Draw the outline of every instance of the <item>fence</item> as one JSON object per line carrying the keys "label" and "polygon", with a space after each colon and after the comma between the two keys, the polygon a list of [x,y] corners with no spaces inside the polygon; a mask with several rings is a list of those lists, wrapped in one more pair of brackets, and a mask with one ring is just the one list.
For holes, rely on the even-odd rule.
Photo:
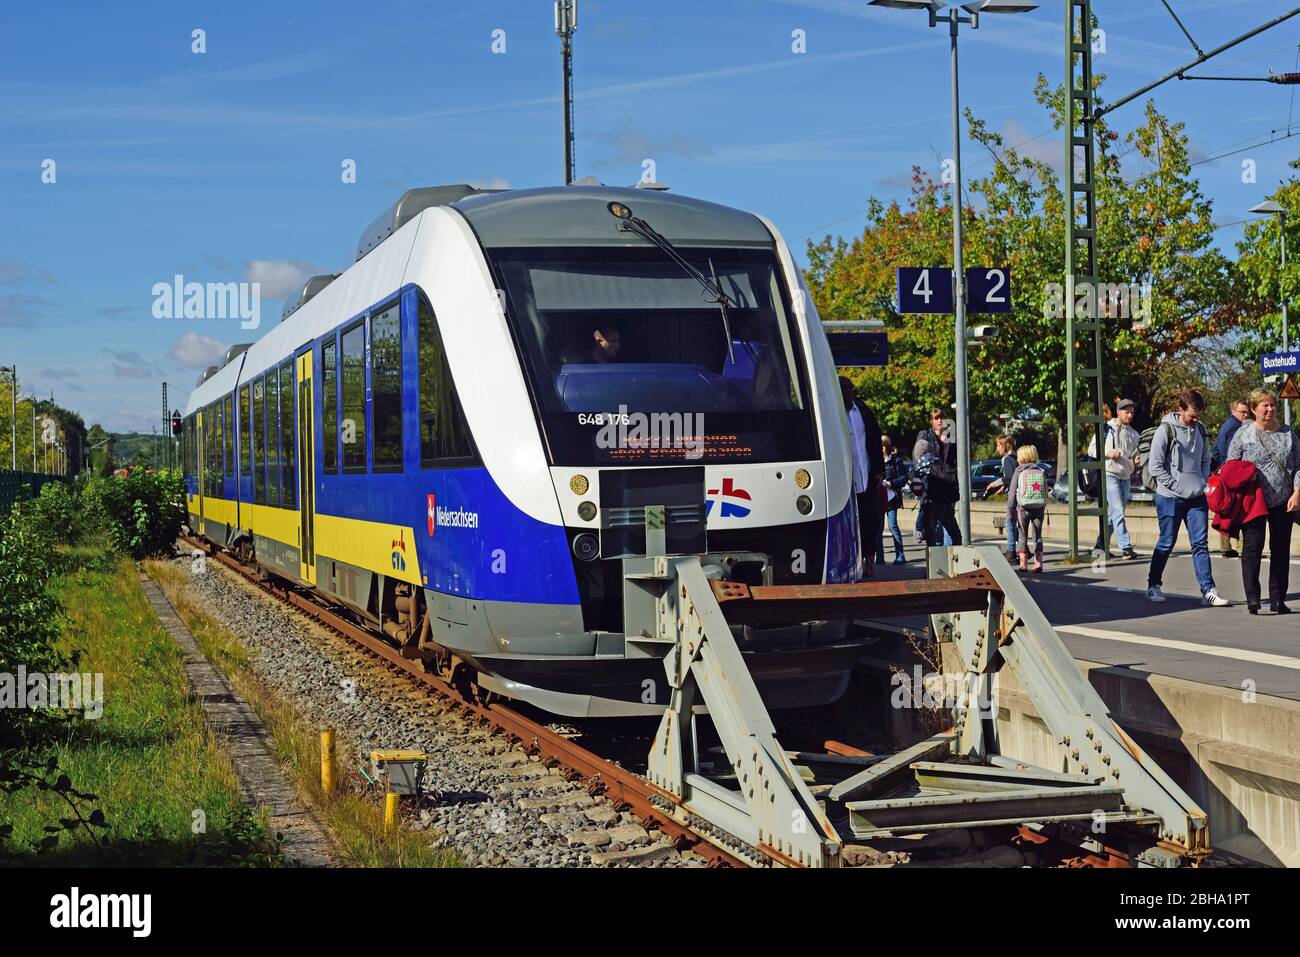
{"label": "fence", "polygon": [[43,486],[51,482],[69,482],[67,476],[0,469],[0,518],[7,516],[12,509],[14,503],[19,497],[22,489],[28,489],[32,496],[37,496]]}

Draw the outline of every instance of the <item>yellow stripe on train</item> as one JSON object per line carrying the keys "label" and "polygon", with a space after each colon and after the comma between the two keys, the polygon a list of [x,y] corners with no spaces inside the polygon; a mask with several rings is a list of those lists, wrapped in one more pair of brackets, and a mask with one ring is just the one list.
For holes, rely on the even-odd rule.
{"label": "yellow stripe on train", "polygon": [[[315,518],[315,553],[370,571],[419,585],[422,580],[415,548],[415,534],[413,528],[357,519],[318,514]],[[248,530],[258,535],[296,548],[300,547],[301,527],[299,510],[220,499],[205,494],[202,499],[203,518]],[[199,496],[187,495],[187,508],[193,514],[199,514]]]}

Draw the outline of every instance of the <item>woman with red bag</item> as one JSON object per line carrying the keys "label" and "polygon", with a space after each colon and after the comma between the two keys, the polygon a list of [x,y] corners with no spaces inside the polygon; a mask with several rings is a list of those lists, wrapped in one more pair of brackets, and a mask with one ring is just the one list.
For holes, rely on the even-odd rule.
{"label": "woman with red bag", "polygon": [[[1285,602],[1288,588],[1291,538],[1294,515],[1300,508],[1300,442],[1292,431],[1277,421],[1277,398],[1270,390],[1257,389],[1247,399],[1256,419],[1242,425],[1233,436],[1221,477],[1226,487],[1230,466],[1237,461],[1253,464],[1256,482],[1255,495],[1234,504],[1240,512],[1243,541],[1242,570],[1248,609],[1251,614],[1257,614],[1261,605],[1259,576],[1266,527],[1270,546],[1269,594],[1271,610],[1277,614],[1290,614]],[[1260,504],[1254,498],[1262,498],[1262,514]]]}

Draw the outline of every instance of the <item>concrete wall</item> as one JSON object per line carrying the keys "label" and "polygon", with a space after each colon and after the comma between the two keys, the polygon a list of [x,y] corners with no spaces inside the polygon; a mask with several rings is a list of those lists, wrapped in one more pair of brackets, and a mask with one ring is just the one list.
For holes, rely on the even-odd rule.
{"label": "concrete wall", "polygon": [[[1209,816],[1211,846],[1269,866],[1300,867],[1300,702],[1082,661],[1077,662],[1116,720]],[[919,659],[904,635],[888,632],[859,666],[861,699],[849,705],[864,711],[892,747],[904,747],[935,731],[936,713],[890,707],[891,674],[898,667],[909,671]],[[1060,766],[1059,748],[1014,675],[1007,669],[998,678],[998,731],[1001,750],[1008,756],[1053,769]],[[946,673],[960,671],[954,644],[946,643],[939,648]]]}

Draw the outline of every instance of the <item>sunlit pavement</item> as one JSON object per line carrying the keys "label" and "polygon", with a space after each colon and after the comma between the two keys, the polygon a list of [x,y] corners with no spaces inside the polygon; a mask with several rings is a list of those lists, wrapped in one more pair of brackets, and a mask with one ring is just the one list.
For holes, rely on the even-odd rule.
{"label": "sunlit pavement", "polygon": [[[1163,589],[1168,600],[1160,604],[1148,602],[1145,596],[1148,569],[1147,550],[1139,560],[1109,560],[1104,563],[1067,565],[1063,546],[1048,548],[1042,573],[1020,573],[1034,598],[1076,658],[1233,688],[1249,680],[1260,693],[1300,700],[1300,564],[1292,560],[1291,593],[1296,615],[1278,616],[1268,612],[1267,591],[1268,561],[1260,571],[1265,605],[1257,617],[1247,614],[1239,559],[1225,559],[1212,550],[1212,571],[1219,594],[1233,603],[1230,607],[1213,608],[1202,606],[1185,535],[1166,567]],[[907,566],[877,565],[877,576],[886,579],[924,576],[924,547],[913,545],[909,535],[906,542]],[[900,619],[880,624],[892,627],[922,627],[922,619]],[[989,538],[979,544],[1002,544]]]}

